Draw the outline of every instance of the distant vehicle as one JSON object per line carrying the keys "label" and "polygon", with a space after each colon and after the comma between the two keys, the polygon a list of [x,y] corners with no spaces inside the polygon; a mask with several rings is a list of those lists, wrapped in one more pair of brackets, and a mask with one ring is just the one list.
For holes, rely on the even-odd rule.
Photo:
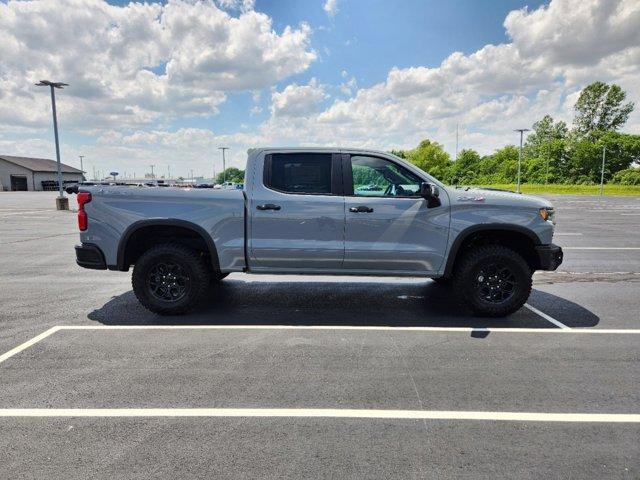
{"label": "distant vehicle", "polygon": [[[552,243],[555,224],[553,207],[546,199],[513,193],[450,188],[413,165],[393,155],[377,151],[340,149],[262,149],[249,150],[245,189],[210,190],[206,189],[136,189],[117,187],[81,187],[77,197],[81,245],[76,246],[77,264],[87,268],[126,271],[133,265],[133,289],[140,302],[151,311],[164,315],[185,313],[210,293],[210,283],[219,281],[232,272],[293,274],[418,276],[452,284],[460,301],[478,315],[497,317],[513,313],[525,303],[532,289],[532,273],[536,270],[555,270],[563,260],[562,249]],[[357,178],[378,178],[379,189],[357,184]]]}
{"label": "distant vehicle", "polygon": [[220,186],[221,189],[236,189],[236,183],[234,182],[229,181],[222,183]]}

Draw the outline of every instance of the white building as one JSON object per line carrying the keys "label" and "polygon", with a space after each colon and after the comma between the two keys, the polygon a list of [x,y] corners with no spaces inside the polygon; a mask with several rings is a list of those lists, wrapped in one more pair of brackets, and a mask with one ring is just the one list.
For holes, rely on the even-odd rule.
{"label": "white building", "polygon": [[[26,191],[57,190],[57,164],[55,160],[0,155],[0,185],[2,190],[15,191]],[[61,163],[63,184],[79,182],[83,180],[82,172],[78,169]]]}

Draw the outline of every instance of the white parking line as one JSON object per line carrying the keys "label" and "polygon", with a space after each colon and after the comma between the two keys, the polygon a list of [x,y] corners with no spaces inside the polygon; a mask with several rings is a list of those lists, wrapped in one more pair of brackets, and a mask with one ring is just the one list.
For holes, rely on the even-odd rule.
{"label": "white parking line", "polygon": [[465,420],[482,421],[554,422],[611,423],[640,423],[640,414],[565,413],[519,412],[477,411],[400,410],[368,409],[266,408],[133,408],[61,409],[52,408],[16,409],[0,409],[0,417],[167,417],[251,417],[320,418],[385,419]]}
{"label": "white parking line", "polygon": [[565,329],[570,330],[570,327],[569,327],[557,320],[545,313],[528,304],[526,302],[524,306],[541,317],[553,324],[561,328],[561,329]]}
{"label": "white parking line", "polygon": [[562,247],[564,251],[565,250],[640,250],[640,247]]}
{"label": "white parking line", "polygon": [[554,235],[559,236],[580,236],[584,235],[582,233],[574,232],[555,232]]}
{"label": "white parking line", "polygon": [[505,333],[581,333],[604,334],[640,334],[640,329],[584,329],[532,328],[502,327],[495,328],[491,327],[410,327],[376,326],[310,325],[189,325],[70,325],[57,327],[60,331],[65,330],[195,330],[199,329],[208,330],[330,330],[365,331],[390,331],[413,332],[440,332],[463,333],[482,332]]}
{"label": "white parking line", "polygon": [[55,326],[38,335],[9,351],[1,355],[0,356],[0,363],[28,348],[59,330],[60,328],[59,326]]}

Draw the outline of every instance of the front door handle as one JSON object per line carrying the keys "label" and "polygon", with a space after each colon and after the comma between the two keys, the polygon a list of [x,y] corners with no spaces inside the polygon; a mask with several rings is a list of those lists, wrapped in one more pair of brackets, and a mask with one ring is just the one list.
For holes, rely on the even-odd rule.
{"label": "front door handle", "polygon": [[281,209],[281,206],[279,205],[268,203],[270,204],[261,204],[256,206],[257,209],[260,210],[276,210],[276,211]]}
{"label": "front door handle", "polygon": [[374,209],[367,206],[358,206],[356,207],[351,207],[350,206],[349,211],[355,213],[371,213],[375,210]]}

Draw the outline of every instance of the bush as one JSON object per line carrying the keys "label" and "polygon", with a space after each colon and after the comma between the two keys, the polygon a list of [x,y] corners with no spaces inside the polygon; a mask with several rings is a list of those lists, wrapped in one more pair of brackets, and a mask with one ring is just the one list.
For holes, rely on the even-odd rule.
{"label": "bush", "polygon": [[640,169],[629,168],[624,170],[618,171],[612,178],[611,183],[622,185],[640,185]]}

